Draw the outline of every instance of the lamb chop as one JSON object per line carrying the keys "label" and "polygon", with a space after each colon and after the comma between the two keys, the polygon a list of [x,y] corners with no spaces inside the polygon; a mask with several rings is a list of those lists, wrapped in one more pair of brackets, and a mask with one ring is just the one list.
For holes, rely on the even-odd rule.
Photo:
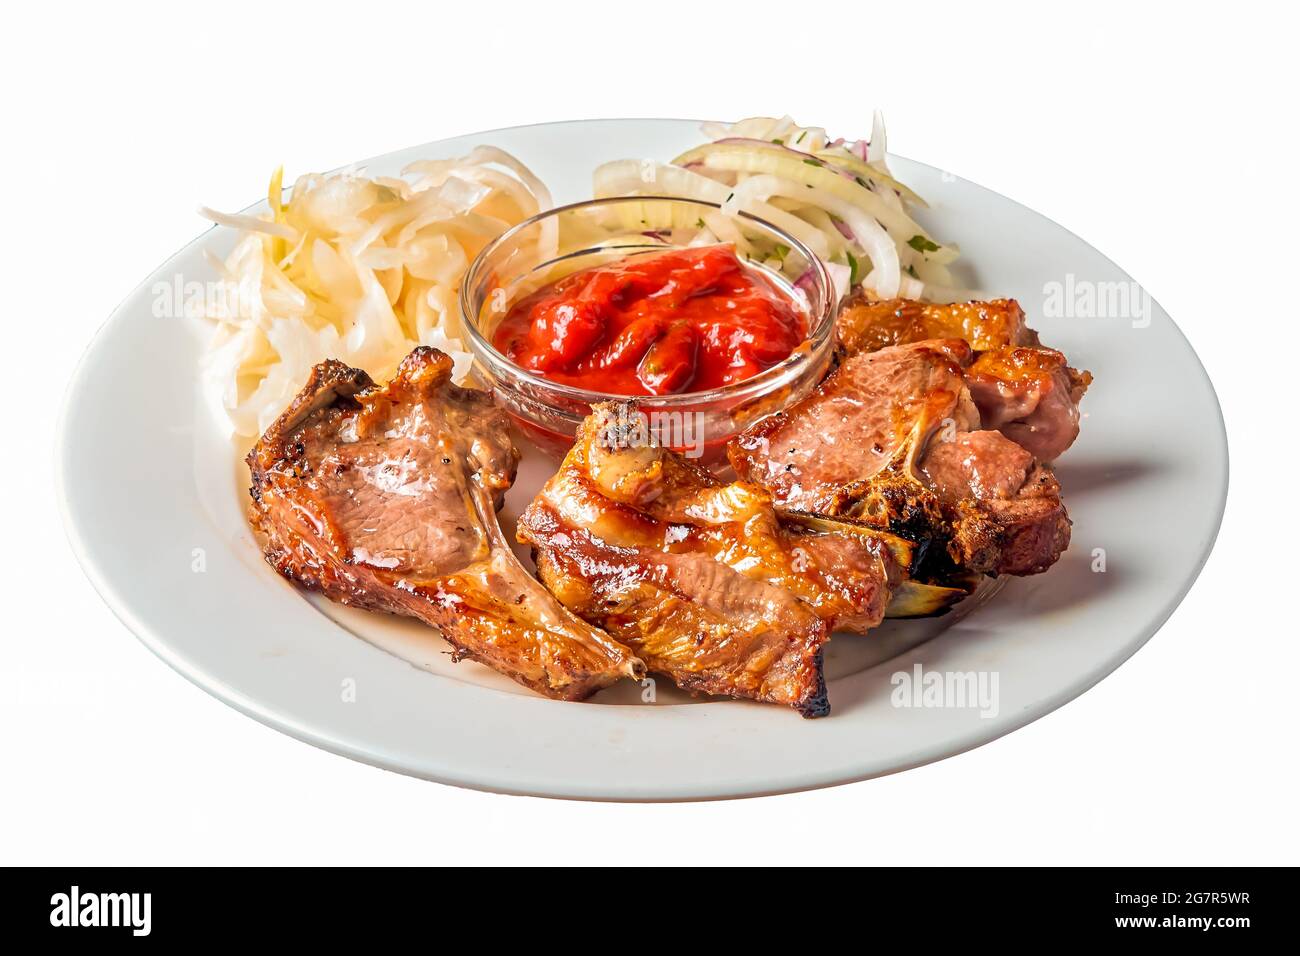
{"label": "lamb chop", "polygon": [[685,690],[787,704],[810,718],[828,713],[821,650],[833,629],[864,632],[880,622],[896,586],[909,599],[926,597],[906,588],[900,563],[911,561],[907,547],[887,535],[837,535],[781,525],[765,490],[743,482],[726,483],[679,455],[657,446],[633,403],[595,405],[561,467],[519,519],[518,540],[532,544],[541,579],[563,604],[634,650],[651,671],[667,675]]}
{"label": "lamb chop", "polygon": [[966,381],[985,428],[998,430],[1043,462],[1054,460],[1071,445],[1079,433],[1079,402],[1092,380],[1090,373],[1070,368],[1064,354],[1042,346],[1037,333],[1026,326],[1024,313],[1013,299],[935,305],[907,299],[874,300],[860,291],[848,300],[837,317],[836,332],[839,353],[846,355],[932,339],[963,338],[978,355],[966,370]]}
{"label": "lamb chop", "polygon": [[730,443],[728,457],[742,479],[768,488],[779,511],[836,518],[890,532],[927,547],[928,568],[912,569],[916,576],[941,580],[957,572],[1032,574],[1049,568],[1068,544],[1070,524],[1054,476],[1025,449],[997,431],[983,429],[964,376],[975,355],[962,339],[936,339],[850,355],[811,395],[782,412],[760,421]]}
{"label": "lamb chop", "polygon": [[510,439],[506,419],[484,392],[451,384],[452,359],[435,349],[422,347],[410,353],[387,386],[377,387],[366,373],[331,360],[315,367],[306,386],[250,452],[252,524],[263,537],[266,560],[287,578],[343,604],[413,617],[439,630],[460,658],[474,659],[545,695],[578,700],[621,678],[644,676],[644,664],[626,647],[567,611],[520,565],[501,532],[495,513],[514,478],[519,456]]}

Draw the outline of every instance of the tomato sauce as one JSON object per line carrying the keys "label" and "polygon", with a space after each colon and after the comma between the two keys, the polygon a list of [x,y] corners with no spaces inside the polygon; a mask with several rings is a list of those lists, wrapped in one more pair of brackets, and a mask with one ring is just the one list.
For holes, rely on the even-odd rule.
{"label": "tomato sauce", "polygon": [[740,261],[727,244],[636,255],[572,274],[518,301],[492,335],[495,347],[515,363],[551,381],[618,395],[659,395],[712,389],[746,380],[788,357],[807,336],[807,312],[765,275]]}

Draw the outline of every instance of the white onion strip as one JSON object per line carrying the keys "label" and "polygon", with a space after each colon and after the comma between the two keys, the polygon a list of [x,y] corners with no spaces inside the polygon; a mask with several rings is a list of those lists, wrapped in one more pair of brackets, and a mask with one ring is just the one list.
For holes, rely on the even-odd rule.
{"label": "white onion strip", "polygon": [[779,196],[813,203],[846,224],[871,261],[872,269],[862,283],[872,288],[882,298],[892,298],[898,295],[901,283],[901,267],[897,248],[886,230],[859,208],[822,190],[770,175],[756,175],[739,183],[723,206],[723,211],[730,214],[747,207],[749,203]]}

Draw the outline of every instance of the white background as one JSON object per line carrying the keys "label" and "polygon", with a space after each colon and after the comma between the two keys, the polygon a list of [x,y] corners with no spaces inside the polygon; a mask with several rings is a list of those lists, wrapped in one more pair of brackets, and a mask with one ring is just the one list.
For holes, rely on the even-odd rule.
{"label": "white background", "polygon": [[[454,862],[1297,863],[1297,689],[1295,441],[1297,202],[1294,26],[1273,20],[1272,5],[1081,5],[895,4],[684,3],[612,0],[597,4],[309,4],[281,8],[265,2],[144,7],[25,4],[9,11],[0,74],[4,132],[0,258],[4,270],[2,347],[10,427],[5,447],[0,678],[0,863],[450,863]],[[245,718],[181,679],[136,642],[93,593],[67,548],[52,491],[51,444],[60,399],[82,349],[122,296],[202,227],[195,206],[238,209],[263,194],[268,169],[322,170],[408,145],[500,126],[585,117],[791,115],[847,136],[866,135],[875,106],[886,111],[892,148],[1018,199],[1085,238],[1131,273],[1182,326],[1219,389],[1233,455],[1230,500],[1218,545],[1195,588],[1156,638],[1110,678],[1061,710],[984,748],[922,769],[827,791],[726,803],[640,806],[588,804],[486,795],[408,779],[317,751]]]}

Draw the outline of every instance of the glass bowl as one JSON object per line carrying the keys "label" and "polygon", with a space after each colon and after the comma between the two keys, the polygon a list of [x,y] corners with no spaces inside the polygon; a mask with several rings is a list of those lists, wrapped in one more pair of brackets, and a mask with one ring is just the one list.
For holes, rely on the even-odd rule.
{"label": "glass bowl", "polygon": [[[475,373],[535,445],[560,458],[594,403],[632,400],[657,441],[705,464],[722,460],[727,442],[754,422],[784,408],[806,395],[821,379],[831,360],[836,300],[833,283],[822,262],[799,241],[776,226],[748,214],[724,215],[717,204],[669,197],[624,197],[586,201],[549,210],[512,228],[484,247],[466,273],[460,296],[464,340],[475,361]],[[511,361],[491,344],[495,329],[518,299],[573,272],[631,256],[718,241],[733,243],[738,255],[788,293],[807,312],[808,335],[790,356],[745,381],[710,390],[650,396],[617,395],[554,382]]]}

